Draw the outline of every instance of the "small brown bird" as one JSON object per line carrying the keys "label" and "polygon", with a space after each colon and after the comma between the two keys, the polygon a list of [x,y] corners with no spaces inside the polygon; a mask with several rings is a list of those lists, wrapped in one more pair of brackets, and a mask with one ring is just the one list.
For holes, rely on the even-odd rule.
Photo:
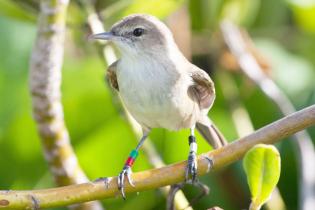
{"label": "small brown bird", "polygon": [[195,127],[210,144],[215,148],[225,145],[226,141],[209,119],[207,114],[213,103],[215,98],[215,92],[214,85],[207,73],[189,62],[180,51],[175,43],[171,32],[166,25],[153,16],[142,14],[135,14],[126,17],[122,20],[113,25],[109,32],[92,35],[92,38],[97,39],[110,40],[118,47],[121,52],[121,59],[110,65],[107,72],[107,76],[113,88],[117,90],[125,106],[131,114],[142,127],[143,132],[143,136],[137,146],[130,154],[118,178],[118,185],[124,198],[124,177],[126,176],[130,184],[133,185],[130,175],[132,173],[131,168],[138,154],[138,151],[152,128],[165,128],[169,130],[190,129],[190,134],[189,138],[190,150],[188,158],[188,162],[185,174],[186,180],[190,178],[195,182],[197,171],[197,163],[196,158],[197,146],[194,134]]}

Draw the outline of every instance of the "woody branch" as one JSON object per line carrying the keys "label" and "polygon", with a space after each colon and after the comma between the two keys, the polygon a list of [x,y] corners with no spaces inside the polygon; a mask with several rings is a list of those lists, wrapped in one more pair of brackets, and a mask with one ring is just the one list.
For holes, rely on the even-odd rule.
{"label": "woody branch", "polygon": [[[207,156],[213,160],[213,164],[212,169],[219,169],[242,158],[247,151],[255,145],[260,143],[271,144],[278,142],[280,140],[315,124],[315,104],[300,111],[294,113],[270,124],[222,148],[198,156],[198,174],[203,175],[209,172],[209,162],[202,156]],[[36,202],[36,208],[48,208],[62,206],[94,200],[113,197],[118,194],[117,181],[117,177],[109,178],[108,186],[104,185],[103,181],[99,181],[50,189],[25,191],[0,191],[0,209],[34,209],[34,199]],[[134,181],[135,188],[127,184],[125,189],[127,193],[138,192],[165,186],[180,182],[184,180],[184,173],[187,162],[182,162],[156,169],[135,173],[132,177]]]}
{"label": "woody branch", "polygon": [[[40,0],[40,12],[38,20],[38,31],[30,63],[30,88],[32,97],[33,113],[35,119],[37,123],[39,133],[42,141],[42,145],[46,161],[48,162],[50,170],[55,178],[56,183],[60,186],[86,182],[89,181],[80,167],[71,145],[68,132],[64,122],[63,109],[61,102],[61,94],[60,90],[61,80],[61,73],[63,58],[65,31],[66,13],[69,0]],[[83,210],[83,209],[98,210],[103,209],[99,203],[95,202],[72,207],[72,209]],[[32,199],[36,206],[36,200]]]}

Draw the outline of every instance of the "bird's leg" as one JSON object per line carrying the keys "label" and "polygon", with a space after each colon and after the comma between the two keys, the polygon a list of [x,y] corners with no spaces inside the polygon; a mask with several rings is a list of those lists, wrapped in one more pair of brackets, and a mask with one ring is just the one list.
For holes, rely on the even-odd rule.
{"label": "bird's leg", "polygon": [[132,171],[131,168],[136,159],[138,155],[138,151],[141,146],[144,142],[148,135],[148,132],[145,132],[139,142],[137,146],[134,150],[132,150],[129,156],[126,161],[122,171],[119,173],[118,178],[118,188],[121,192],[123,198],[125,199],[124,184],[124,179],[126,175],[126,177],[128,181],[131,186],[135,186],[134,185],[131,178]]}
{"label": "bird's leg", "polygon": [[185,180],[187,183],[189,179],[191,176],[191,180],[193,184],[196,180],[197,174],[197,155],[196,157],[197,151],[197,146],[196,139],[194,133],[194,128],[193,126],[190,130],[189,142],[190,148],[189,154],[188,156],[188,160],[185,173]]}

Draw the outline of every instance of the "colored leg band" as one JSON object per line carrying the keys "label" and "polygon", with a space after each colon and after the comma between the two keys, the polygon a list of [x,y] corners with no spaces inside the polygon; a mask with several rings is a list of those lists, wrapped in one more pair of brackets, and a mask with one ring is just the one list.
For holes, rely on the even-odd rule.
{"label": "colored leg band", "polygon": [[128,158],[125,163],[125,165],[130,166],[131,167],[135,161],[135,159],[136,159],[138,155],[138,151],[136,150],[132,150]]}
{"label": "colored leg band", "polygon": [[190,145],[190,152],[197,153],[197,143],[196,142],[192,142]]}
{"label": "colored leg band", "polygon": [[189,145],[194,142],[195,144],[196,140],[195,136],[191,135],[189,137]]}
{"label": "colored leg band", "polygon": [[197,151],[197,145],[195,136],[191,135],[190,134],[189,138],[190,152],[192,153],[196,153]]}

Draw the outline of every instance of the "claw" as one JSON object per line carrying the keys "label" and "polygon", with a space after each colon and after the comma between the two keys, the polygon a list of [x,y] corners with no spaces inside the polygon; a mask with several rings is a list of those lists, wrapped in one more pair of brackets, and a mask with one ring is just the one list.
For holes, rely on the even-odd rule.
{"label": "claw", "polygon": [[188,162],[186,167],[185,176],[185,182],[189,182],[189,179],[191,175],[191,182],[194,183],[197,179],[197,162],[196,153],[192,152],[190,152],[188,158]]}
{"label": "claw", "polygon": [[117,183],[118,181],[118,188],[120,191],[124,200],[126,199],[124,188],[125,186],[124,181],[126,175],[127,179],[127,180],[130,185],[134,187],[135,186],[132,181],[131,176],[132,172],[130,166],[124,166],[123,170],[119,173]]}
{"label": "claw", "polygon": [[214,164],[212,159],[205,155],[201,155],[201,157],[202,157],[208,161],[207,169],[207,173],[210,171]]}
{"label": "claw", "polygon": [[132,173],[130,168],[129,167],[130,173],[125,174],[127,175],[127,178],[128,182],[132,187],[136,187],[135,186],[133,183],[131,176]]}

